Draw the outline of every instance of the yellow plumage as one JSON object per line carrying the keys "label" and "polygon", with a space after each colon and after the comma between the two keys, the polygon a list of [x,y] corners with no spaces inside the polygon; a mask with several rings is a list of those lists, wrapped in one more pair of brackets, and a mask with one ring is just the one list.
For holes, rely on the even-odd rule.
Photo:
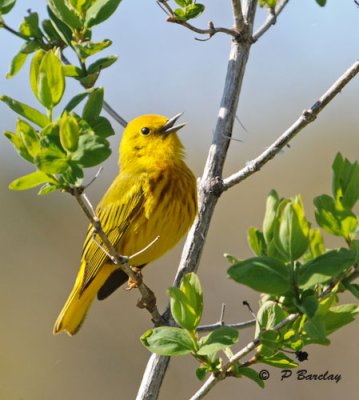
{"label": "yellow plumage", "polygon": [[[176,132],[185,125],[174,125],[179,115],[169,120],[160,115],[144,115],[133,120],[126,127],[120,146],[120,173],[114,180],[96,209],[97,215],[108,238],[121,255],[130,256],[142,250],[158,236],[160,237],[151,247],[131,260],[131,266],[141,267],[161,256],[175,245],[189,229],[197,212],[197,194],[195,177],[183,160],[184,154],[183,147]],[[71,335],[76,333],[80,327],[93,300],[97,295],[99,299],[105,298],[127,280],[127,276],[113,264],[105,253],[93,239],[93,229],[90,224],[84,245],[80,269],[73,289],[54,326],[54,334],[64,331]],[[95,241],[102,243],[98,236]]]}

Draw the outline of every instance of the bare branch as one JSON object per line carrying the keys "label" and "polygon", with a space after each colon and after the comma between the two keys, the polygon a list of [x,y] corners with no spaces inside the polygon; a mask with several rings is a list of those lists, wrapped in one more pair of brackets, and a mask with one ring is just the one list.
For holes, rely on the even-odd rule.
{"label": "bare branch", "polygon": [[85,194],[83,192],[83,188],[73,188],[67,191],[74,196],[90,222],[94,228],[94,232],[100,237],[106,249],[106,254],[108,253],[115,264],[119,266],[129,277],[133,281],[135,282],[140,292],[142,297],[139,303],[141,308],[146,308],[148,312],[150,312],[152,319],[155,324],[161,324],[163,320],[156,306],[156,299],[153,293],[139,278],[135,271],[133,271],[128,262],[130,258],[119,255],[117,251],[109,240],[102,228],[101,223],[96,214],[92,205]]}
{"label": "bare branch", "polygon": [[266,20],[261,27],[257,30],[253,36],[253,42],[257,41],[271,26],[275,24],[279,15],[283,10],[287,4],[288,4],[289,0],[281,0],[277,5],[275,9],[273,10],[269,10],[268,15]]}
{"label": "bare branch", "polygon": [[227,190],[245,179],[260,169],[264,165],[278,154],[302,129],[315,120],[317,116],[328,104],[359,72],[359,61],[356,61],[320,98],[312,107],[304,111],[300,117],[270,146],[261,154],[256,158],[247,163],[245,167],[223,180],[223,190]]}
{"label": "bare branch", "polygon": [[232,0],[232,4],[234,19],[235,27],[238,32],[242,32],[241,31],[244,27],[245,24],[242,9],[241,0]]}
{"label": "bare branch", "polygon": [[197,332],[209,332],[214,330],[220,327],[225,327],[237,329],[239,330],[254,326],[257,320],[253,319],[247,321],[238,323],[230,324],[224,324],[224,323],[220,321],[216,323],[207,325],[202,325],[197,327]]}

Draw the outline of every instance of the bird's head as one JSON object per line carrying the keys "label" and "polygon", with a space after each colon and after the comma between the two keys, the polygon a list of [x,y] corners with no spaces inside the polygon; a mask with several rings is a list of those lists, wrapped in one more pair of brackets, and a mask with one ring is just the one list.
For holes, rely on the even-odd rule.
{"label": "bird's head", "polygon": [[135,165],[139,167],[144,166],[149,169],[153,165],[160,163],[174,163],[183,159],[183,146],[178,137],[176,132],[185,126],[185,124],[176,124],[176,122],[182,114],[178,114],[170,119],[160,115],[149,114],[138,117],[128,123],[123,135],[120,146],[120,164],[122,169],[127,168],[133,168]]}

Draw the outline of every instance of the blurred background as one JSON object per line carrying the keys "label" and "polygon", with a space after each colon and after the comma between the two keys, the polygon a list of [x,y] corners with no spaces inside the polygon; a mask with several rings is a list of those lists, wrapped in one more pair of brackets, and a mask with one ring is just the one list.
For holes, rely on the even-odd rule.
{"label": "blurred background", "polygon": [[[0,252],[0,400],[134,399],[149,355],[138,339],[151,325],[148,314],[136,308],[138,292],[119,290],[104,302],[95,302],[81,331],[74,337],[52,335],[52,326],[73,284],[77,272],[87,221],[74,200],[65,194],[55,193],[42,197],[36,196],[36,190],[25,192],[10,192],[7,187],[12,180],[31,171],[31,166],[17,156],[9,142],[1,134],[0,141]],[[183,110],[187,126],[180,134],[187,150],[188,162],[197,176],[201,174],[211,140],[223,87],[231,38],[219,34],[205,42],[196,41],[194,33],[166,21],[166,17],[155,1],[123,1],[114,16],[94,32],[97,39],[112,38],[114,43],[107,53],[120,55],[119,61],[103,74],[99,84],[104,85],[106,100],[127,120],[145,113],[158,113],[171,116]],[[237,170],[264,150],[358,58],[359,9],[352,0],[339,1],[329,0],[326,7],[320,8],[314,0],[292,0],[273,28],[252,48],[241,95],[238,116],[245,129],[237,122],[233,136],[241,141],[232,141],[226,168],[225,176]],[[248,227],[261,225],[266,196],[273,187],[284,197],[302,193],[308,219],[314,223],[312,197],[331,191],[331,164],[338,150],[350,160],[359,159],[359,119],[358,104],[359,82],[357,77],[286,149],[258,173],[223,195],[216,209],[199,270],[205,297],[204,324],[218,321],[222,302],[226,304],[226,323],[242,321],[252,318],[241,302],[246,299],[256,311],[258,298],[256,294],[229,280],[226,274],[227,265],[222,253],[230,253],[240,258],[252,256],[245,239]],[[342,397],[353,398],[357,376],[355,360],[359,357],[357,340],[358,326],[356,322],[331,337],[331,347],[308,346],[309,359],[299,366],[314,374],[328,371],[342,376],[340,383],[299,381],[294,376],[281,383],[279,369],[269,368],[271,376],[264,391],[250,381],[230,379],[219,385],[208,395],[208,399],[245,397],[287,399],[315,398],[316,393],[327,399]],[[0,29],[0,92],[37,107],[28,79],[28,65],[11,81],[5,79],[9,62],[21,46],[21,41]],[[195,376],[196,363],[189,357],[172,359],[160,399],[187,399],[200,385]],[[161,310],[167,303],[166,288],[171,286],[182,250],[180,246],[146,269],[145,281],[155,291]],[[114,122],[118,134],[112,138],[113,156],[104,163],[104,171],[89,189],[89,198],[96,204],[117,172],[117,148],[123,129]],[[217,26],[232,26],[231,1],[206,0],[206,13],[193,24],[203,28],[210,19]],[[24,0],[18,0],[15,8],[4,20],[17,29],[30,4]],[[15,114],[0,103],[0,131],[15,130]],[[76,83],[68,81],[66,101],[80,90]],[[244,346],[253,336],[253,329],[241,332],[240,346]],[[33,10],[45,15],[45,2],[32,2]],[[265,11],[258,10],[256,27],[265,20]],[[343,245],[325,236],[327,247]],[[342,301],[355,302],[348,294]]]}

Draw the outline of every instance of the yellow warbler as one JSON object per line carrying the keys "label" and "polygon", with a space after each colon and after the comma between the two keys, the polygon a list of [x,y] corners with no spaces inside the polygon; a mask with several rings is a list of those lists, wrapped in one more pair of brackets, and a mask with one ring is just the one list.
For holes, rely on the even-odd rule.
{"label": "yellow warbler", "polygon": [[[104,231],[113,245],[121,255],[130,256],[142,250],[158,236],[158,240],[145,251],[131,259],[131,265],[140,268],[160,257],[177,243],[189,229],[197,212],[197,194],[195,177],[184,161],[184,149],[176,133],[184,124],[174,125],[181,114],[170,119],[157,115],[146,115],[136,118],[126,126],[120,146],[120,173],[114,180],[96,209]],[[99,237],[93,240],[93,228],[90,224],[84,245],[80,269],[73,289],[54,326],[54,334],[65,331],[71,336],[78,331],[94,298],[103,299],[128,280],[128,276],[114,264],[100,247],[101,241]]]}

